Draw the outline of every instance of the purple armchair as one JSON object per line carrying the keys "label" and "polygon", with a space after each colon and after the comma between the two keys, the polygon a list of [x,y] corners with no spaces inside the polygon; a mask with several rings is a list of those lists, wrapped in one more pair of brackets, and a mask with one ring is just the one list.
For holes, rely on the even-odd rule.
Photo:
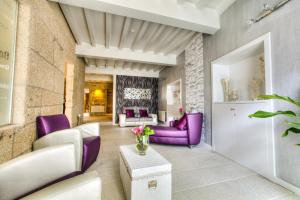
{"label": "purple armchair", "polygon": [[75,150],[76,156],[77,170],[85,171],[96,161],[100,148],[101,141],[100,134],[100,127],[99,123],[90,123],[81,125],[74,128],[70,129],[70,125],[67,117],[63,114],[57,114],[59,115],[41,116],[37,117],[36,122],[37,126],[37,130],[38,140],[34,142],[34,149],[40,149],[45,147],[50,146],[68,143],[71,143],[75,145]]}
{"label": "purple armchair", "polygon": [[155,135],[151,135],[150,138],[150,142],[155,143],[165,144],[184,145],[192,146],[200,143],[202,130],[203,118],[203,114],[201,113],[194,113],[190,114],[186,114],[186,125],[182,130],[177,128],[176,127],[176,126],[178,122],[177,121],[173,122],[170,123],[170,127],[158,126],[149,126],[155,131]]}

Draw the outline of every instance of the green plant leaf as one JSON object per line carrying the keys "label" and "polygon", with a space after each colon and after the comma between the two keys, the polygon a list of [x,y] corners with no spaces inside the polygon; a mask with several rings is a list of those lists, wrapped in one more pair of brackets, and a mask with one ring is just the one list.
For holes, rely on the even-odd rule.
{"label": "green plant leaf", "polygon": [[145,127],[144,132],[144,134],[148,136],[153,135],[155,134],[154,130],[150,129],[149,127]]}
{"label": "green plant leaf", "polygon": [[296,146],[300,147],[300,144],[296,144]]}
{"label": "green plant leaf", "polygon": [[300,102],[295,100],[291,98],[286,96],[282,96],[275,94],[271,95],[262,95],[257,98],[264,100],[276,99],[286,101],[295,105],[299,107],[300,107]]}
{"label": "green plant leaf", "polygon": [[291,132],[292,132],[296,134],[300,134],[300,129],[294,128],[293,127],[288,129],[282,134],[282,137],[287,137],[290,131]]}
{"label": "green plant leaf", "polygon": [[295,117],[297,116],[294,112],[290,111],[282,111],[272,112],[262,111],[260,110],[255,113],[248,116],[251,118],[267,118],[272,117],[278,115],[284,115],[290,117]]}
{"label": "green plant leaf", "polygon": [[300,129],[300,123],[298,122],[296,122],[286,121],[287,124],[292,127],[298,129]]}

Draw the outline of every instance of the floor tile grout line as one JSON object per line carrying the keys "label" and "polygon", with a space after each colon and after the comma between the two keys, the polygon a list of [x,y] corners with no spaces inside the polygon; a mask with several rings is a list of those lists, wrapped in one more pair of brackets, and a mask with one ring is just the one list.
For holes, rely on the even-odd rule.
{"label": "floor tile grout line", "polygon": [[213,183],[201,186],[196,187],[192,187],[188,189],[182,190],[181,190],[174,192],[174,193],[187,191],[195,189],[198,189],[211,186],[213,185],[229,182],[231,182],[242,179],[253,176],[260,176],[257,174],[252,174],[250,175],[242,176],[238,178],[229,179],[218,182]]}

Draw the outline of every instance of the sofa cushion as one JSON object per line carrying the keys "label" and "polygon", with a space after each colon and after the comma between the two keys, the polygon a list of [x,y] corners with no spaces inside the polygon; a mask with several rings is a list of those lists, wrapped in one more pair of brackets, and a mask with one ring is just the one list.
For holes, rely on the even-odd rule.
{"label": "sofa cushion", "polygon": [[133,118],[134,116],[134,110],[132,109],[127,109],[125,110],[126,118]]}
{"label": "sofa cushion", "polygon": [[126,118],[126,122],[139,122],[140,121],[139,118]]}
{"label": "sofa cushion", "polygon": [[174,127],[155,126],[149,126],[150,128],[154,130],[155,134],[154,136],[157,137],[187,137],[188,135],[187,130],[180,130]]}
{"label": "sofa cushion", "polygon": [[139,111],[140,117],[146,117],[147,119],[148,115],[148,111],[145,109],[140,109]]}
{"label": "sofa cushion", "polygon": [[176,123],[175,127],[180,130],[185,130],[186,128],[187,122],[187,118],[185,113],[179,120],[177,124]]}
{"label": "sofa cushion", "polygon": [[150,122],[154,120],[150,117],[142,117],[138,119],[142,122],[149,122],[150,120]]}

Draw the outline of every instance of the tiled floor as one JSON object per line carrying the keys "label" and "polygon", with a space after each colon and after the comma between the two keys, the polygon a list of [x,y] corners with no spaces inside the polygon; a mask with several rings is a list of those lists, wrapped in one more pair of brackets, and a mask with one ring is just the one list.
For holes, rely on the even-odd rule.
{"label": "tiled floor", "polygon": [[[172,188],[173,200],[300,200],[300,198],[295,196],[289,191],[267,180],[253,172],[226,158],[203,147],[198,147],[191,149],[183,147],[156,145],[151,146],[164,156],[168,160],[172,163]],[[124,200],[124,194],[119,174],[119,168],[118,151],[120,145],[135,143],[135,140],[128,128],[121,128],[110,126],[101,126],[101,138],[102,142],[99,160],[88,170],[95,170],[100,174],[102,181],[102,199],[107,200]]]}

